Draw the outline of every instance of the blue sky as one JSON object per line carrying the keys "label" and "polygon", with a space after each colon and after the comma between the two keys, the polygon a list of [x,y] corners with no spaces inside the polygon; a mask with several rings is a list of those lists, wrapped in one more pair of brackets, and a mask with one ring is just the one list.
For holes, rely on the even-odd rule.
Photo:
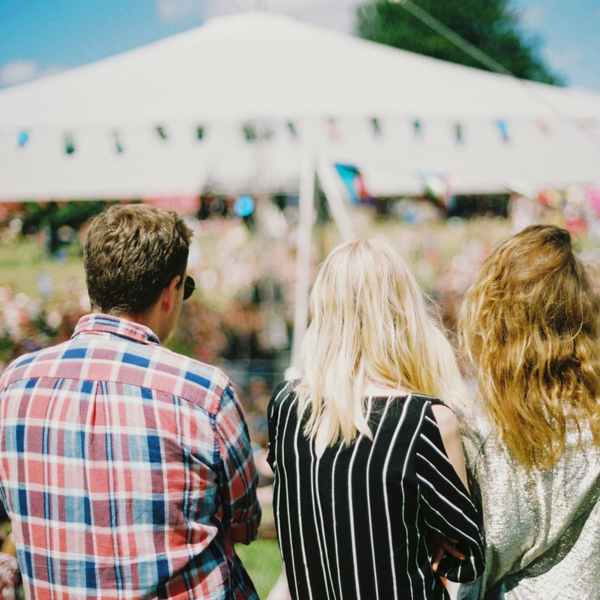
{"label": "blue sky", "polygon": [[[355,0],[0,0],[0,88],[14,85],[30,79],[102,59],[200,25],[210,17],[228,14],[254,6],[284,12],[304,21],[342,31],[352,32]],[[555,71],[563,75],[569,85],[578,86],[600,93],[600,0],[511,0],[511,5],[519,11],[524,32],[528,35],[538,35],[542,43],[542,56]]]}

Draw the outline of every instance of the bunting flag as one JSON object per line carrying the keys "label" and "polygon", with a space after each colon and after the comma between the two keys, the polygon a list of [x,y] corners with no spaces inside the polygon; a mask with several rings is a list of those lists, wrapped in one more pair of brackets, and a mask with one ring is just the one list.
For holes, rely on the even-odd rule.
{"label": "bunting flag", "polygon": [[428,172],[422,172],[418,174],[423,180],[425,193],[437,201],[438,205],[448,213],[456,207],[456,200],[452,192],[451,185],[453,178],[451,175],[444,175],[440,173]]}
{"label": "bunting flag", "polygon": [[378,118],[375,117],[371,119],[371,123],[373,130],[374,135],[377,137],[382,135],[382,132],[380,122]]}
{"label": "bunting flag", "polygon": [[64,134],[64,145],[66,154],[70,155],[74,153],[75,152],[75,148],[74,137],[72,133],[68,132]]}
{"label": "bunting flag", "polygon": [[497,126],[504,142],[508,142],[509,140],[508,128],[506,122],[502,120],[498,120],[497,122]]}
{"label": "bunting flag", "polygon": [[550,132],[550,128],[548,124],[545,121],[541,120],[537,120],[536,123],[537,128],[545,135],[548,135]]}
{"label": "bunting flag", "polygon": [[297,129],[295,125],[292,121],[288,121],[287,123],[287,127],[292,137],[294,138],[298,137],[298,133]]}
{"label": "bunting flag", "polygon": [[258,136],[255,124],[247,123],[242,127],[245,138],[247,142],[252,142],[256,141]]}
{"label": "bunting flag", "polygon": [[123,147],[121,143],[119,131],[113,131],[113,136],[115,147],[116,152],[120,154],[121,153],[123,152]]}
{"label": "bunting flag", "polygon": [[337,140],[340,136],[339,130],[335,119],[330,117],[327,121],[327,127],[328,135],[331,140]]}
{"label": "bunting flag", "polygon": [[358,168],[352,165],[348,165],[336,163],[335,166],[349,194],[351,201],[355,204],[370,202],[374,200],[373,196],[367,191],[363,177]]}
{"label": "bunting flag", "polygon": [[29,133],[26,131],[22,131],[18,133],[17,142],[19,146],[20,147],[25,147],[29,140]]}
{"label": "bunting flag", "polygon": [[455,135],[457,143],[461,143],[464,141],[463,138],[463,129],[461,124],[457,123],[455,126]]}

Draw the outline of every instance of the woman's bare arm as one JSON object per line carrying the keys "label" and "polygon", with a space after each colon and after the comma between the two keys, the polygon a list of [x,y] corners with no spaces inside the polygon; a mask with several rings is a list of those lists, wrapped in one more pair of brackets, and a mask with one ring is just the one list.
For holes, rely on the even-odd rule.
{"label": "woman's bare arm", "polygon": [[432,410],[438,425],[445,450],[456,472],[468,491],[467,475],[463,448],[461,439],[459,422],[452,410],[444,405],[434,404]]}

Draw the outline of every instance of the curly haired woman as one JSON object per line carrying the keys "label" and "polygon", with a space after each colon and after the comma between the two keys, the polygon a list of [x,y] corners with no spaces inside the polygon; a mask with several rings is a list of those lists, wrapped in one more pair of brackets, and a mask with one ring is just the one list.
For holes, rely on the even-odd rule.
{"label": "curly haired woman", "polygon": [[600,374],[600,302],[587,272],[574,250],[569,232],[551,225],[532,225],[497,248],[488,259],[465,298],[459,327],[463,345],[478,374],[480,411],[463,431],[468,468],[480,484],[486,537],[486,570],[477,585],[461,588],[460,598],[521,600],[600,599]]}

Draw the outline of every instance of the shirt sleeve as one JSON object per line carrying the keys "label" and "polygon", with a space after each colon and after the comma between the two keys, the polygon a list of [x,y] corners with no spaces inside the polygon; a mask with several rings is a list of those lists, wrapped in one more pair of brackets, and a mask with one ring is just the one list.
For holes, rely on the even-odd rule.
{"label": "shirt sleeve", "polygon": [[434,531],[457,541],[456,548],[467,556],[466,560],[462,561],[446,553],[439,566],[437,574],[453,581],[471,582],[481,575],[485,563],[483,547],[481,511],[477,507],[452,465],[445,451],[437,423],[429,407],[422,427],[417,454],[416,469],[422,508],[426,524]]}
{"label": "shirt sleeve", "polygon": [[268,406],[267,415],[268,423],[269,441],[268,446],[267,461],[274,473],[276,470],[276,454],[275,449],[277,442],[277,421],[279,417],[280,407],[282,400],[286,398],[293,388],[294,383],[289,381],[283,381],[275,388]]}
{"label": "shirt sleeve", "polygon": [[261,511],[256,492],[258,481],[258,473],[255,467],[249,433],[242,408],[232,388],[228,387],[224,392],[219,410],[216,415],[216,430],[218,438],[221,466],[219,477],[219,494],[222,501],[223,515],[223,522],[233,542],[239,542],[247,544],[256,539],[261,516]]}

